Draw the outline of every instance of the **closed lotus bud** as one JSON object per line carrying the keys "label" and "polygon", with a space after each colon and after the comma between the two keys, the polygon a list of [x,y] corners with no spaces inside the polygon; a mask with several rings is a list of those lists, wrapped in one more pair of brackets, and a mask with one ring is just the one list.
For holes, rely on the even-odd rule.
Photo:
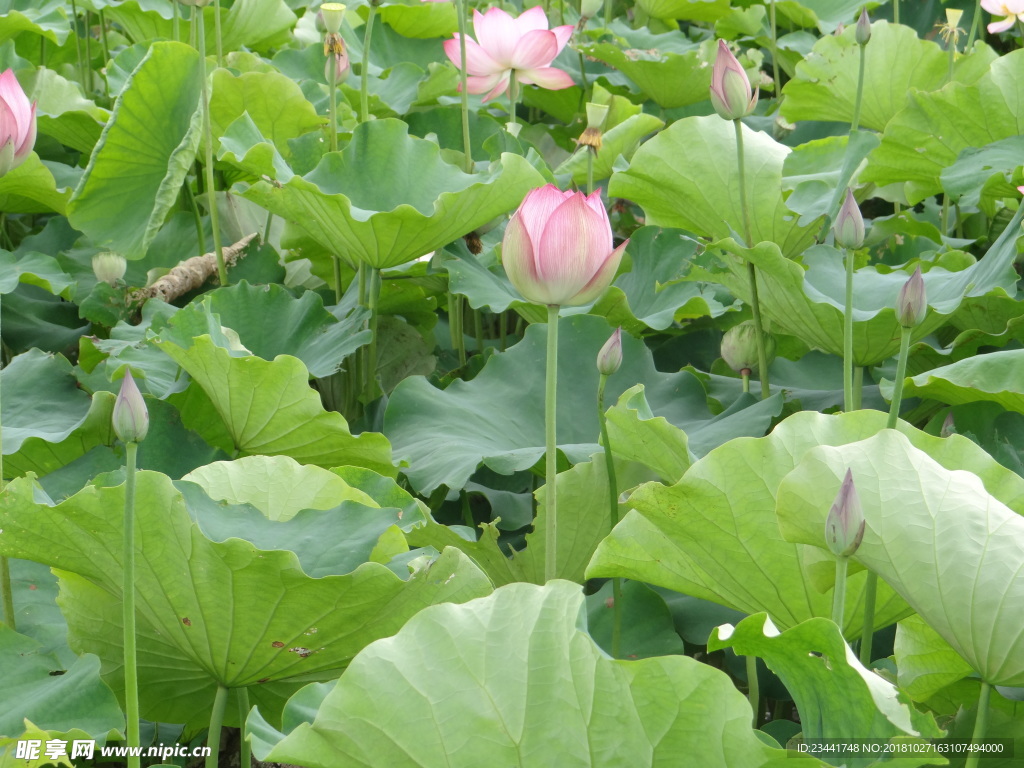
{"label": "closed lotus bud", "polygon": [[103,252],[95,254],[92,258],[92,267],[97,280],[113,286],[119,280],[124,277],[126,270],[126,261],[124,257],[119,254],[111,252]]}
{"label": "closed lotus bud", "polygon": [[339,3],[323,3],[320,7],[318,16],[322,22],[326,32],[336,34],[340,32],[346,9],[346,5]]}
{"label": "closed lotus bud", "polygon": [[133,442],[137,443],[142,441],[147,435],[149,427],[149,415],[142,394],[135,383],[130,371],[127,370],[121,384],[121,387],[113,408],[112,425],[117,437],[125,443]]}
{"label": "closed lotus bud", "polygon": [[920,267],[919,265],[901,289],[897,301],[897,317],[901,326],[905,328],[914,328],[922,323],[927,311],[927,303],[926,292]]}
{"label": "closed lotus bud", "polygon": [[839,22],[833,33],[835,37],[841,37],[845,30],[845,25],[841,22]]}
{"label": "closed lotus bud", "polygon": [[[734,371],[739,372],[747,370],[753,373],[759,371],[758,360],[757,335],[756,328],[752,320],[747,320],[729,329],[724,335],[721,345],[721,355],[723,359]],[[768,333],[764,333],[766,360],[769,367],[775,357],[776,344],[773,336]]]}
{"label": "closed lotus bud", "polygon": [[837,557],[851,557],[861,544],[865,530],[865,521],[852,476],[852,471],[848,469],[840,489],[827,517],[825,533],[828,547]]}
{"label": "closed lotus bud", "polygon": [[946,438],[956,433],[955,423],[952,411],[950,411],[945,418],[941,427],[940,433],[940,437]]}
{"label": "closed lotus bud", "polygon": [[863,245],[865,230],[864,220],[851,190],[847,189],[846,197],[838,213],[833,227],[836,245],[850,249],[858,249]]}
{"label": "closed lotus bud", "polygon": [[618,327],[612,334],[602,347],[597,356],[597,369],[602,376],[610,376],[617,372],[621,365],[623,359],[621,333],[621,327]]}
{"label": "closed lotus bud", "polygon": [[331,68],[333,63],[334,69],[335,84],[339,85],[347,80],[351,72],[350,61],[347,53],[343,51],[341,54],[331,54],[328,59],[325,65],[325,77],[330,84],[331,80]]}
{"label": "closed lotus bud", "polygon": [[856,24],[855,37],[857,43],[862,46],[867,44],[872,36],[871,23],[866,8],[863,8]]}
{"label": "closed lotus bud", "polygon": [[717,114],[727,120],[735,120],[751,114],[755,109],[758,98],[758,91],[751,92],[751,87],[748,76],[742,66],[730,50],[725,41],[720,39],[718,43],[718,51],[713,69],[710,90],[711,102]]}

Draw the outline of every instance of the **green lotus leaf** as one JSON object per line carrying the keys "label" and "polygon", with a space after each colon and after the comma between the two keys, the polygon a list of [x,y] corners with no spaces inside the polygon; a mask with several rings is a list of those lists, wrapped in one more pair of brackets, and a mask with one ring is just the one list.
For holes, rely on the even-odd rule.
{"label": "green lotus leaf", "polygon": [[703,47],[692,44],[685,50],[673,50],[660,47],[661,38],[672,37],[674,42],[679,39],[679,34],[652,36],[649,46],[625,48],[611,41],[581,45],[582,52],[620,71],[636,84],[637,88],[663,108],[668,109],[696,104],[708,100],[711,76],[712,46]]}
{"label": "green lotus leaf", "polygon": [[[861,664],[855,657],[835,624],[824,618],[811,619],[780,633],[764,613],[746,618],[734,627],[728,624],[716,629],[709,640],[709,651],[731,646],[738,654],[761,657],[783,682],[799,708],[804,739],[868,739],[886,741],[892,739],[925,747],[926,740],[944,735],[931,716],[919,712],[904,692]],[[851,768],[860,768],[881,763],[906,767],[945,764],[936,751],[925,749],[879,761],[878,755],[841,757],[836,761]]]}
{"label": "green lotus leaf", "polygon": [[[878,131],[884,130],[892,117],[906,107],[908,92],[924,93],[938,90],[947,84],[949,75],[949,56],[936,41],[919,39],[915,29],[881,20],[872,23],[870,44],[865,47],[864,85],[859,125]],[[796,66],[796,75],[783,88],[782,115],[791,122],[806,120],[852,122],[857,90],[860,48],[855,39],[855,24],[849,24],[841,36],[827,35],[819,38],[811,52]],[[981,47],[973,54],[961,58],[954,70],[954,81],[972,84],[997,57],[989,47]]]}
{"label": "green lotus leaf", "polygon": [[64,44],[70,32],[66,7],[64,0],[0,0],[0,15],[4,20],[0,28],[0,43],[26,32],[34,33],[60,46]]}
{"label": "green lotus leaf", "polygon": [[24,78],[23,86],[32,99],[37,100],[37,125],[40,134],[51,136],[62,144],[87,154],[91,153],[101,134],[103,126],[110,118],[110,113],[82,96],[77,84],[65,79],[51,69],[40,68]]}
{"label": "green lotus leaf", "polygon": [[677,483],[692,463],[686,434],[663,418],[654,416],[646,399],[642,385],[636,385],[623,393],[616,404],[606,412],[607,430],[613,453],[618,458],[641,463],[656,473],[663,482],[671,484]]}
{"label": "green lotus leaf", "polygon": [[941,175],[944,169],[954,164],[962,151],[970,147],[982,147],[1024,133],[1024,123],[1017,106],[1024,97],[1024,51],[1017,50],[996,59],[976,82],[969,84],[953,83],[938,91],[923,93],[912,91],[906,95],[908,106],[893,117],[886,126],[880,147],[872,153],[861,180],[878,184],[904,183],[907,198],[912,205],[942,190]]}
{"label": "green lotus leaf", "polygon": [[[410,463],[405,472],[414,488],[427,493],[442,484],[461,489],[481,463],[504,475],[532,467],[544,454],[544,407],[546,324],[530,324],[521,343],[489,359],[481,372],[470,382],[456,381],[441,391],[421,377],[409,377],[396,388],[385,411],[384,430],[394,446],[395,456]],[[762,402],[742,398],[728,412],[714,418],[707,407],[703,388],[690,373],[661,373],[656,370],[649,350],[639,340],[623,335],[624,366],[608,379],[608,401],[639,381],[644,384],[651,411],[686,431],[691,449],[698,455],[738,435],[762,434],[781,403],[777,400]],[[598,448],[596,355],[612,331],[604,320],[584,314],[560,319],[558,368],[558,446],[573,463],[587,460]]]}
{"label": "green lotus leaf", "polygon": [[56,178],[54,172],[60,168],[68,168],[54,163],[43,163],[33,151],[23,163],[0,178],[0,209],[8,214],[23,213],[47,213],[51,212],[64,213],[76,180],[71,180],[70,185]]}
{"label": "green lotus leaf", "polygon": [[245,116],[234,123],[221,142],[221,159],[271,179],[236,185],[235,191],[274,213],[292,221],[324,247],[351,261],[361,261],[378,268],[398,266],[443,246],[517,206],[528,191],[544,181],[525,158],[507,153],[486,172],[470,175],[445,162],[436,143],[408,136],[408,125],[396,119],[371,120],[356,127],[350,144],[339,153],[327,153],[313,171],[298,177]]}
{"label": "green lotus leaf", "polygon": [[899,686],[917,701],[925,700],[944,688],[972,674],[973,670],[942,637],[916,614],[898,622],[894,647],[894,658],[897,665]]}
{"label": "green lotus leaf", "polygon": [[[704,117],[690,117],[679,120],[647,142],[636,152],[628,170],[613,174],[609,187],[610,196],[630,199],[644,208],[647,224],[682,228],[703,236],[726,238],[745,229],[737,189],[737,156],[733,126],[714,115]],[[755,243],[768,240],[778,243],[786,256],[798,254],[815,239],[815,227],[801,226],[783,201],[781,192],[783,164],[790,150],[765,134],[743,127],[746,164],[747,201],[750,207],[751,232]]]}
{"label": "green lotus leaf", "polygon": [[985,200],[986,214],[995,215],[993,200],[1000,197],[1017,197],[1016,189],[1007,178],[1021,163],[1021,157],[1024,152],[1024,136],[1016,136],[982,147],[971,147],[963,150],[953,164],[943,169],[940,175],[941,184],[950,197],[962,206],[979,205]]}
{"label": "green lotus leaf", "polygon": [[[970,441],[949,439],[944,462],[916,447],[903,435],[887,429],[868,439],[836,447],[822,447],[807,453],[780,485],[778,495],[779,524],[786,539],[822,547],[826,512],[848,468],[852,472],[867,524],[863,540],[853,559],[880,575],[987,683],[1012,686],[1024,685],[1024,632],[1012,609],[1024,599],[1024,582],[1014,576],[1024,568],[1024,518],[1013,510],[1022,508],[1019,495],[1009,507],[988,489],[977,471],[967,456],[976,450]],[[1024,488],[1024,480],[1013,475],[1017,492]],[[951,470],[949,458],[958,452],[962,454]]]}
{"label": "green lotus leaf", "polygon": [[[666,123],[652,115],[641,113],[630,117],[606,131],[602,137],[602,144],[593,160],[592,178],[596,182],[611,176],[616,162],[620,162],[620,157],[627,161],[631,159],[644,137],[662,128]],[[554,170],[556,174],[569,173],[574,184],[581,187],[587,183],[588,175],[588,158],[589,148],[583,147]]]}
{"label": "green lotus leaf", "polygon": [[176,201],[182,184],[191,169],[201,137],[200,102],[200,60],[197,52],[190,46],[175,42],[159,42],[153,44],[118,97],[115,107],[68,207],[69,220],[73,227],[89,235],[96,244],[136,259],[144,255]]}
{"label": "green lotus leaf", "polygon": [[[662,596],[648,586],[635,581],[627,581],[621,586],[622,604],[620,658],[633,660],[657,656],[684,655],[684,643],[675,628],[672,615]],[[587,596],[588,632],[595,642],[610,654],[612,645],[614,607],[613,586],[609,580],[597,593]]]}
{"label": "green lotus leaf", "polygon": [[800,215],[800,223],[810,225],[826,215],[833,220],[843,201],[846,193],[865,158],[880,142],[874,133],[858,131],[847,136],[835,136],[807,142],[795,148],[786,158],[783,168],[783,189],[792,192],[786,199],[787,207]]}
{"label": "green lotus leaf", "polygon": [[642,0],[637,5],[652,18],[661,19],[673,19],[693,21],[716,21],[729,13],[729,0]]}
{"label": "green lotus leaf", "polygon": [[993,402],[1010,411],[1024,413],[1024,383],[1020,375],[1024,361],[1024,350],[1012,349],[977,355],[921,374],[905,381],[905,396],[921,396],[954,405],[982,401]]}
{"label": "green lotus leaf", "polygon": [[[544,587],[516,584],[500,588],[491,597],[458,606],[436,606],[417,615],[393,638],[367,647],[320,702],[314,722],[300,722],[286,735],[268,726],[258,714],[251,714],[246,727],[258,759],[307,765],[414,766],[442,764],[454,767],[496,764],[516,766],[565,765],[678,765],[681,754],[695,756],[705,765],[761,766],[787,754],[762,743],[749,728],[749,707],[724,674],[682,655],[624,662],[610,660],[585,633],[584,598],[578,586],[556,581]],[[494,663],[494,659],[519,659],[516,665]],[[425,653],[436,661],[430,666],[419,663]]]}
{"label": "green lotus leaf", "polygon": [[[227,438],[232,449],[244,454],[288,455],[300,462],[330,467],[348,464],[367,467],[386,474],[394,474],[388,441],[379,433],[365,432],[358,436],[352,436],[341,413],[325,411],[316,392],[308,387],[309,373],[300,360],[288,355],[280,355],[271,362],[254,356],[235,357],[228,349],[216,345],[208,335],[196,337],[187,349],[169,341],[160,341],[156,344],[190,374],[193,381],[181,404],[186,424],[218,446]],[[214,413],[221,418],[209,421]]]}
{"label": "green lotus leaf", "polygon": [[[144,471],[138,473],[136,493],[136,578],[138,611],[163,638],[182,652],[213,681],[232,688],[264,681],[335,674],[369,641],[392,634],[411,616],[434,601],[470,599],[490,592],[489,582],[464,556],[451,550],[404,581],[383,566],[367,562],[348,574],[311,578],[302,571],[295,551],[261,551],[244,539],[232,537],[222,542],[211,542],[190,519],[184,499],[165,475]],[[75,573],[115,598],[121,594],[121,550],[124,486],[88,487],[55,507],[35,502],[38,491],[29,479],[18,479],[9,486],[0,507],[3,531],[0,548],[6,556],[28,558]],[[110,643],[112,626],[97,626],[92,643]]]}
{"label": "green lotus leaf", "polygon": [[[944,717],[943,723],[948,732],[947,740],[964,743],[972,739],[978,713],[978,705],[981,681],[973,678],[962,680],[947,687],[930,698],[926,703],[929,709]],[[1024,739],[1024,702],[999,695],[998,691],[991,691],[987,710],[986,739],[1006,739],[1015,745]],[[990,754],[985,765],[991,768],[1015,768],[1020,759],[1015,755],[1009,755],[1004,742],[1003,755]],[[955,761],[953,765],[962,765],[963,761]]]}
{"label": "green lotus leaf", "polygon": [[71,289],[75,284],[74,280],[62,269],[56,259],[45,254],[34,251],[19,253],[13,253],[0,249],[0,294],[11,293],[21,283],[37,286],[55,295],[70,298]]}
{"label": "green lotus leaf", "polygon": [[396,32],[404,37],[425,39],[451,36],[459,27],[454,3],[442,2],[423,3],[418,0],[405,0],[401,3],[397,0],[390,0],[379,9],[381,19]]}

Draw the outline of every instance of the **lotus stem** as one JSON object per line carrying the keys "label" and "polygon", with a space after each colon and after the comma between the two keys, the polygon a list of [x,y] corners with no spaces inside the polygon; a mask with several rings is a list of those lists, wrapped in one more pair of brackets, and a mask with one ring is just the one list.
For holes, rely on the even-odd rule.
{"label": "lotus stem", "polygon": [[[0,598],[2,598],[4,617],[4,623],[12,630],[16,630],[16,622],[10,573],[9,561],[7,557],[0,555]],[[6,486],[3,470],[2,434],[2,425],[0,425],[0,491]]]}
{"label": "lotus stem", "polygon": [[[748,260],[748,280],[751,293],[751,307],[756,334],[759,374],[761,389],[761,399],[766,399],[770,396],[767,355],[758,295],[756,266]],[[753,248],[751,221],[746,192],[745,161],[741,120],[737,118],[734,122],[737,150],[740,199],[746,244],[747,248]]]}
{"label": "lotus stem", "polygon": [[844,624],[845,602],[847,589],[848,557],[836,557],[835,586],[833,596],[832,615],[832,619],[839,627],[842,631]]}
{"label": "lotus stem", "polygon": [[79,76],[83,89],[85,89],[86,80],[84,58],[82,50],[82,42],[77,30],[78,20],[77,5],[75,0],[71,0],[72,17],[71,24],[75,37],[75,41],[77,61]]}
{"label": "lotus stem", "polygon": [[751,706],[753,714],[752,727],[756,730],[760,724],[760,703],[759,680],[757,672],[757,656],[750,655],[745,657],[746,670],[748,681],[748,700]]}
{"label": "lotus stem", "polygon": [[[601,439],[604,446],[605,463],[609,492],[609,510],[610,528],[614,529],[619,522],[618,507],[618,491],[612,446],[607,429],[607,420],[604,408],[604,395],[608,375],[600,374],[597,395],[597,406]],[[616,577],[612,579],[613,601],[612,606],[613,616],[611,654],[615,659],[621,658],[622,597],[621,590],[621,578]]]}
{"label": "lotus stem", "polygon": [[361,69],[360,122],[366,122],[369,118],[368,95],[368,71],[370,47],[374,22],[377,10],[375,4],[372,0],[369,4],[369,9],[364,36]]}
{"label": "lotus stem", "polygon": [[775,0],[770,0],[769,5],[769,17],[771,37],[771,45],[773,76],[775,95],[778,104],[781,102],[781,83],[778,63],[777,26]]}
{"label": "lotus stem", "polygon": [[611,25],[612,10],[613,0],[605,0],[604,5],[604,26],[607,27]]}
{"label": "lotus stem", "polygon": [[546,499],[547,503],[545,539],[545,582],[556,578],[557,570],[557,460],[556,420],[558,336],[558,324],[559,306],[550,304],[547,308],[547,346],[546,369],[545,410],[545,427],[546,463],[545,478],[547,486]]}
{"label": "lotus stem", "polygon": [[457,351],[460,367],[465,367],[467,358],[465,347],[464,330],[463,306],[461,296],[450,292],[448,293],[449,322],[453,347]]}
{"label": "lotus stem", "polygon": [[[140,736],[135,615],[135,561],[134,516],[137,453],[138,443],[126,442],[126,468],[123,534],[123,594],[122,598],[125,704],[127,725],[126,732],[128,747],[140,747]],[[140,756],[128,756],[128,768],[140,768]]]}
{"label": "lotus stem", "polygon": [[198,255],[201,256],[206,253],[206,246],[205,233],[202,222],[201,214],[195,196],[186,180],[184,187],[193,215],[197,234],[197,242],[199,250]]}
{"label": "lotus stem", "polygon": [[[221,27],[220,0],[214,0],[215,45],[217,64],[218,67],[223,67],[223,62],[222,37]],[[199,13],[202,13],[201,8]]]}
{"label": "lotus stem", "polygon": [[594,152],[589,146],[586,150],[587,154],[587,194],[592,196],[594,189],[594,181],[593,177],[594,173],[593,164],[594,166]]}
{"label": "lotus stem", "polygon": [[172,2],[173,12],[172,33],[174,41],[180,41],[180,11],[178,2]]}
{"label": "lotus stem", "polygon": [[[972,744],[977,745],[984,739],[987,729],[987,725],[991,685],[983,680],[979,692],[978,709],[974,729],[972,735]],[[971,751],[965,762],[965,768],[977,768],[981,753],[977,751]]]}
{"label": "lotus stem", "polygon": [[864,587],[864,608],[859,656],[861,663],[866,667],[870,666],[871,661],[875,620],[875,611],[878,576],[872,571],[868,571]]}
{"label": "lotus stem", "polygon": [[900,24],[900,0],[893,0],[893,24]]}
{"label": "lotus stem", "polygon": [[499,337],[500,351],[503,352],[506,350],[507,342],[507,321],[506,312],[503,311],[498,314],[499,326]]}
{"label": "lotus stem", "polygon": [[273,213],[268,211],[263,234],[263,243],[267,243],[269,239],[270,235],[273,218]]}
{"label": "lotus stem", "polygon": [[853,341],[853,280],[855,253],[849,249],[844,248],[846,272],[845,287],[844,320],[844,349],[843,372],[844,396],[844,410],[848,412],[854,410],[853,377],[854,362]]}
{"label": "lotus stem", "polygon": [[865,366],[855,366],[853,373],[854,378],[853,383],[853,410],[860,410],[862,406],[863,381],[865,370]]}
{"label": "lotus stem", "polygon": [[[851,133],[857,131],[859,126],[864,86],[865,74],[866,44],[858,45],[859,51],[858,84],[855,99],[854,111],[850,129]],[[895,0],[895,7],[898,8],[898,0]]]}
{"label": "lotus stem", "polygon": [[750,374],[751,372],[749,368],[745,368],[741,370],[741,374],[743,389],[743,393],[749,393],[750,389]]}
{"label": "lotus stem", "polygon": [[203,127],[205,151],[204,167],[206,182],[206,192],[210,214],[213,239],[216,256],[219,282],[223,286],[229,285],[219,229],[219,214],[215,195],[212,129],[209,106],[209,86],[207,77],[204,15],[201,8],[196,8],[197,43],[200,56],[201,96],[203,115]]}
{"label": "lotus stem", "polygon": [[337,68],[335,60],[337,55],[331,52],[328,59],[329,81],[329,141],[330,151],[334,152],[338,151],[337,129]]}
{"label": "lotus stem", "polygon": [[379,270],[375,268],[369,268],[368,306],[370,313],[369,326],[371,333],[367,363],[365,397],[367,404],[374,399],[376,392],[377,348],[378,314],[378,301],[381,284],[381,280]]}
{"label": "lotus stem", "polygon": [[465,162],[465,173],[472,174],[474,170],[469,119],[467,57],[466,47],[467,43],[467,0],[456,0],[456,9],[460,39],[460,57],[461,65],[459,74],[460,78],[461,113]]}
{"label": "lotus stem", "polygon": [[91,16],[90,11],[86,8],[84,18],[85,40],[85,74],[87,79],[84,85],[86,89],[86,94],[88,98],[92,98],[93,88],[92,55],[91,48]]}
{"label": "lotus stem", "polygon": [[887,425],[889,429],[896,428],[902,396],[903,386],[909,353],[910,336],[912,328],[901,327],[901,342],[896,375]]}
{"label": "lotus stem", "polygon": [[228,690],[223,684],[218,684],[211,713],[207,742],[210,751],[205,761],[205,768],[218,768],[219,762],[220,743],[221,733],[227,699]]}
{"label": "lotus stem", "polygon": [[979,22],[981,14],[981,0],[976,0],[972,22],[965,48],[965,52],[969,52],[975,41],[979,28]]}
{"label": "lotus stem", "polygon": [[251,768],[251,746],[249,742],[245,737],[245,728],[250,706],[249,702],[248,687],[243,687],[235,690],[238,698],[241,731],[240,735],[239,762],[240,768]]}
{"label": "lotus stem", "polygon": [[[101,7],[99,11],[99,19],[101,34],[101,41],[103,56],[103,67],[104,71],[110,59],[108,38],[107,37],[107,26],[106,24],[104,11]],[[109,84],[106,75],[104,75],[105,96],[109,99]]]}
{"label": "lotus stem", "polygon": [[515,70],[511,70],[509,85],[509,117],[508,130],[514,137],[518,136],[520,128],[517,122],[516,113],[516,107],[518,95],[518,84]]}

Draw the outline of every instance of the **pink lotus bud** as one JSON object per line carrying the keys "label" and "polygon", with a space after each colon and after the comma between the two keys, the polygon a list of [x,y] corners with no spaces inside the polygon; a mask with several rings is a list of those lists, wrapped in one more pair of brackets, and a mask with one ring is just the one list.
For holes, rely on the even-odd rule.
{"label": "pink lotus bud", "polygon": [[863,8],[856,24],[855,37],[857,43],[862,46],[867,44],[871,37],[872,30],[870,20],[868,16],[866,8]]}
{"label": "pink lotus bud", "polygon": [[718,43],[718,50],[713,70],[710,91],[711,102],[718,115],[727,120],[735,120],[751,114],[756,106],[758,98],[758,92],[751,93],[751,86],[746,73],[725,42],[720,39]]}
{"label": "pink lotus bud", "polygon": [[836,27],[833,34],[836,37],[841,37],[845,30],[845,26],[843,22],[839,22]]}
{"label": "pink lotus bud", "polygon": [[598,297],[613,280],[628,241],[614,248],[609,218],[598,191],[588,197],[580,192],[563,191],[549,184],[529,192],[505,229],[502,252],[502,261],[510,281],[527,301],[550,306],[575,306],[589,303]]}
{"label": "pink lotus bud", "polygon": [[325,31],[329,33],[338,34],[342,25],[346,8],[344,4],[330,2],[332,3],[323,3],[320,7],[318,15],[323,24]]}
{"label": "pink lotus bud", "polygon": [[833,228],[836,244],[843,248],[857,249],[862,246],[865,234],[865,227],[862,215],[851,190],[847,189],[846,197],[839,211]]}
{"label": "pink lotus bud", "polygon": [[610,376],[617,372],[621,365],[623,359],[621,333],[621,327],[618,327],[604,344],[598,354],[597,359],[597,368],[599,373],[603,376]]}
{"label": "pink lotus bud", "polygon": [[23,162],[32,151],[36,137],[36,104],[30,102],[11,69],[7,69],[0,77],[0,176],[5,175]]}
{"label": "pink lotus bud", "polygon": [[825,534],[828,547],[837,557],[848,557],[853,555],[860,546],[865,530],[865,521],[852,476],[852,472],[848,469],[840,489],[827,517]]}
{"label": "pink lotus bud", "polygon": [[340,54],[336,53],[330,54],[325,65],[325,77],[330,84],[332,62],[334,66],[335,85],[339,85],[347,80],[351,72],[350,61],[346,51],[343,50]]}
{"label": "pink lotus bud", "polygon": [[927,310],[927,303],[926,292],[920,267],[919,265],[901,289],[898,298],[896,307],[898,321],[903,328],[912,328],[918,326],[924,320]]}
{"label": "pink lotus bud", "polygon": [[940,437],[945,438],[957,433],[952,410],[946,416],[940,430]]}
{"label": "pink lotus bud", "polygon": [[117,437],[124,442],[141,442],[147,435],[149,427],[149,415],[142,394],[135,383],[130,370],[127,370],[122,381],[121,387],[113,408],[112,425]]}

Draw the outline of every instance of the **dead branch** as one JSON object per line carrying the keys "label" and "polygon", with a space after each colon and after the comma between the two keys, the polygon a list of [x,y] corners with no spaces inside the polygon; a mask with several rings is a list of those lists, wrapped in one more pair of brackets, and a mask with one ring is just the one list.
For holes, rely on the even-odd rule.
{"label": "dead branch", "polygon": [[[189,292],[198,289],[217,273],[217,265],[215,251],[199,256],[191,257],[176,266],[149,286],[132,292],[128,298],[130,304],[140,306],[151,298],[157,297],[168,303]],[[226,267],[233,267],[244,253],[246,247],[258,234],[253,232],[223,250],[223,254]]]}

